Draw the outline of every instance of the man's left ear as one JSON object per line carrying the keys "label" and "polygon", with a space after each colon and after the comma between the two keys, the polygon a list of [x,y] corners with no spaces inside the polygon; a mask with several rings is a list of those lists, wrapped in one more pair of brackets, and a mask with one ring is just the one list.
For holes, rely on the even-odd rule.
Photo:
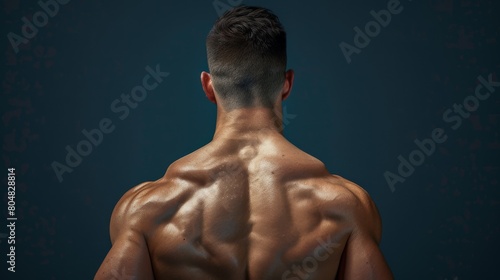
{"label": "man's left ear", "polygon": [[212,81],[211,76],[210,74],[204,71],[202,71],[200,79],[201,79],[201,84],[206,96],[212,103],[217,104],[215,96],[215,94]]}

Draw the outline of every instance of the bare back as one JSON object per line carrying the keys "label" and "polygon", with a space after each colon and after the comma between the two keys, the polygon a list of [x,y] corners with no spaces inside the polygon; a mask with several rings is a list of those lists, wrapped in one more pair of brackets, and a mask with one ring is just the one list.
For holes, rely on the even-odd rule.
{"label": "bare back", "polygon": [[157,181],[142,184],[128,192],[117,206],[113,214],[117,219],[126,217],[144,237],[154,279],[292,279],[342,279],[346,272],[341,265],[349,258],[346,247],[356,225],[353,209],[363,205],[366,194],[360,187],[340,177],[331,175],[319,160],[301,151],[282,137],[266,137],[228,140],[212,143],[173,163],[168,169],[164,177]]}

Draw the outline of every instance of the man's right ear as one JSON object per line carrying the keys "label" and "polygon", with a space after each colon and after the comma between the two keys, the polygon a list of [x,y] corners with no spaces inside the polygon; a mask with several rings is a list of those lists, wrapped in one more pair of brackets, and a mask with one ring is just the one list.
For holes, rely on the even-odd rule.
{"label": "man's right ear", "polygon": [[204,71],[201,74],[201,81],[202,87],[204,91],[206,96],[212,103],[217,104],[217,102],[215,96],[215,92],[213,86],[212,79],[210,74]]}
{"label": "man's right ear", "polygon": [[290,69],[291,70],[286,71],[285,76],[285,81],[283,89],[281,93],[281,95],[282,101],[286,100],[289,96],[293,86],[294,80],[294,70]]}

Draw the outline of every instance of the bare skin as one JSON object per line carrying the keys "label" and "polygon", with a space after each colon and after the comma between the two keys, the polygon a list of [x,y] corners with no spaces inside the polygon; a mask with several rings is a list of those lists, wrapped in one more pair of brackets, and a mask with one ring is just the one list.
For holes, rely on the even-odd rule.
{"label": "bare skin", "polygon": [[322,162],[297,148],[283,137],[281,122],[281,102],[289,95],[293,82],[293,71],[287,71],[287,79],[274,109],[255,107],[225,111],[212,86],[209,73],[202,73],[202,84],[208,99],[217,104],[218,110],[216,130],[213,140],[205,146],[171,164],[163,177],[156,181],[141,184],[130,190],[119,200],[112,214],[110,228],[112,247],[95,276],[96,280],[159,279],[256,279],[288,279],[292,280],[315,279],[394,279],[378,246],[381,236],[381,223],[377,209],[367,193],[354,183],[329,173]]}

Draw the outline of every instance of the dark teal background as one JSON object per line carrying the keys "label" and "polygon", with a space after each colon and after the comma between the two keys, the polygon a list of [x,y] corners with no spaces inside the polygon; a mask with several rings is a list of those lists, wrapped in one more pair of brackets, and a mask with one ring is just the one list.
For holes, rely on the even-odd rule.
{"label": "dark teal background", "polygon": [[[385,9],[388,1],[259,1],[244,0],[243,4],[264,6],[274,11],[281,19],[288,33],[289,67],[296,71],[295,87],[285,104],[289,117],[284,133],[293,144],[323,161],[332,173],[339,174],[359,184],[369,192],[380,210],[384,228],[381,248],[397,279],[498,279],[499,247],[500,87],[456,130],[443,121],[442,113],[474,93],[478,76],[500,78],[498,1],[484,0],[401,1],[402,11],[358,54],[354,54],[349,65],[338,46],[343,41],[353,45],[354,26],[362,27],[373,18],[369,11]],[[73,0],[60,7],[59,13],[15,54],[7,38],[9,32],[21,34],[22,16],[29,18],[41,8],[35,1],[3,1],[2,6],[2,54],[4,58],[1,100],[3,133],[2,140],[2,213],[7,216],[6,167],[16,167],[17,177],[16,274],[7,273],[5,238],[1,240],[1,279],[91,279],[110,247],[108,224],[113,207],[125,191],[141,182],[158,179],[173,161],[211,141],[215,123],[215,107],[205,98],[199,82],[199,73],[207,68],[204,43],[205,37],[218,15],[211,1],[83,1]],[[383,175],[387,171],[397,173],[398,155],[408,156],[415,147],[414,140],[428,138],[434,128],[444,128],[448,138],[406,181],[395,185],[396,191],[391,191]],[[97,128],[102,118],[111,118],[116,128],[70,173],[65,173],[60,183],[50,165],[55,161],[65,163],[66,145],[74,146],[85,138],[80,131]],[[109,109],[112,102],[142,82],[146,65],[157,66],[171,74],[123,121]]]}

